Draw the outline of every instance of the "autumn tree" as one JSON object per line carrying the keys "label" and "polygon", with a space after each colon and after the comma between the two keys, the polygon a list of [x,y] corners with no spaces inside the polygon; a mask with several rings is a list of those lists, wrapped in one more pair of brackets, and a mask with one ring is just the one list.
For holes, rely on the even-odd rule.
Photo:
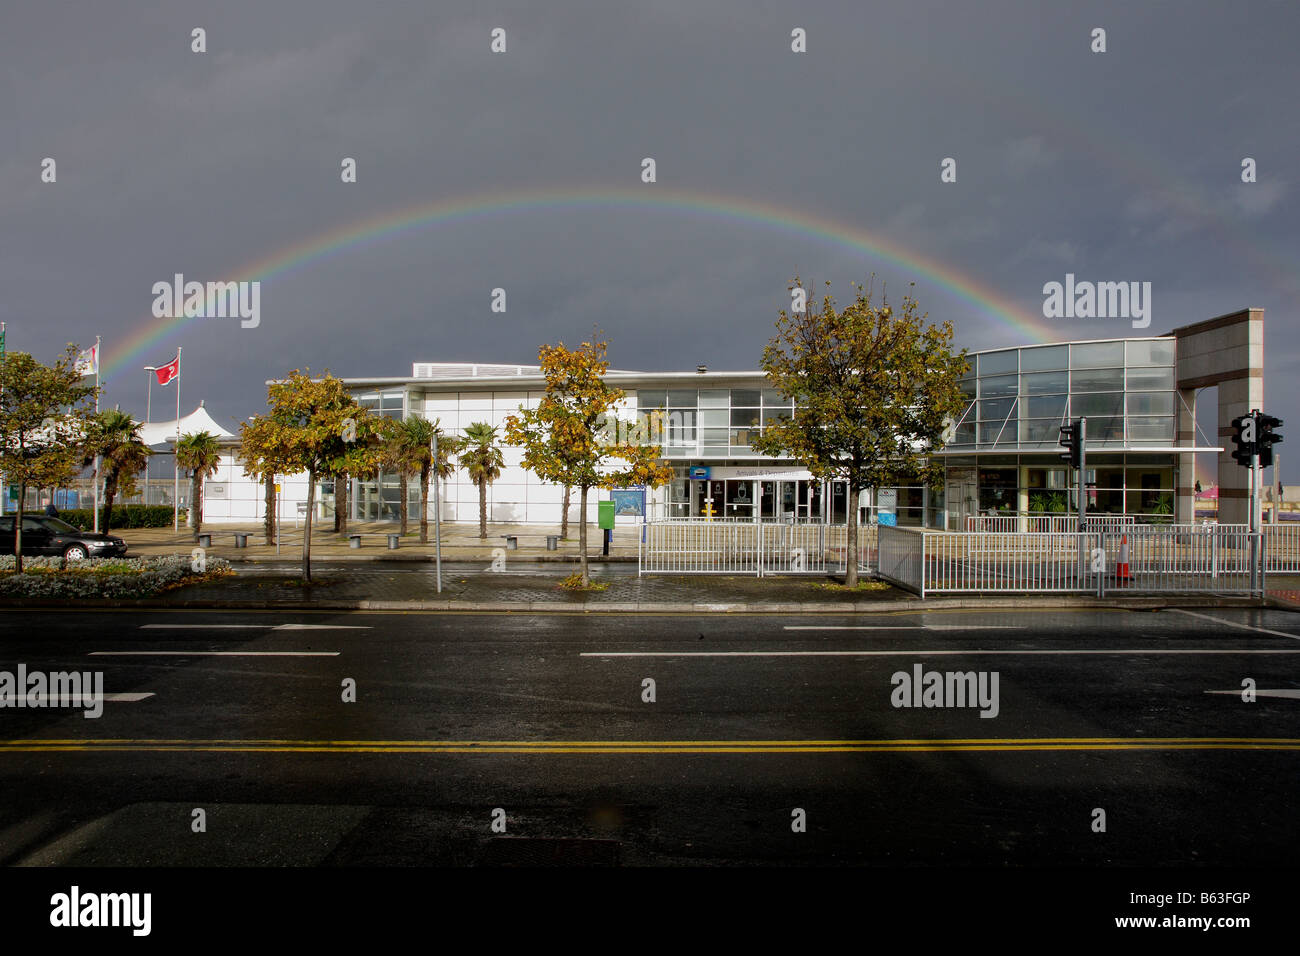
{"label": "autumn tree", "polygon": [[[930,325],[909,293],[897,312],[882,295],[878,305],[873,304],[871,286],[854,285],[855,301],[839,311],[828,290],[818,308],[811,300],[803,312],[780,311],[775,335],[763,351],[762,366],[772,386],[795,403],[794,417],[767,422],[760,437],[751,437],[751,446],[763,455],[797,460],[817,479],[847,482],[848,553],[846,585],[855,586],[858,578],[858,495],[864,489],[921,483],[939,487],[943,482],[942,463],[930,456],[943,445],[943,434],[965,405],[958,383],[968,366],[964,352],[951,353],[952,325]],[[806,300],[807,292],[797,277],[790,289],[795,298]]]}
{"label": "autumn tree", "polygon": [[[520,408],[520,414],[508,416],[505,421],[507,442],[524,447],[523,465],[543,480],[580,489],[580,524],[579,543],[582,587],[590,587],[587,547],[587,504],[590,489],[636,485],[657,486],[672,480],[673,470],[660,461],[660,446],[623,440],[610,441],[605,423],[626,395],[603,379],[608,369],[607,344],[596,331],[591,340],[570,351],[562,344],[541,346],[539,357],[547,388],[536,409]],[[620,468],[613,467],[616,460],[626,463]]]}
{"label": "autumn tree", "polygon": [[303,577],[311,581],[310,556],[312,522],[317,478],[348,473],[365,475],[379,466],[382,420],[360,405],[340,380],[327,373],[317,380],[296,369],[285,378],[268,386],[269,412],[241,425],[240,457],[246,470],[255,475],[308,473],[308,494],[303,546]]}
{"label": "autumn tree", "polygon": [[18,485],[14,549],[17,573],[23,573],[22,548],[22,521],[27,489],[31,486],[54,486],[66,483],[79,471],[80,447],[94,416],[95,385],[87,384],[75,367],[80,350],[74,345],[69,345],[64,353],[50,367],[38,362],[29,353],[17,352],[6,354],[0,364],[0,473]]}

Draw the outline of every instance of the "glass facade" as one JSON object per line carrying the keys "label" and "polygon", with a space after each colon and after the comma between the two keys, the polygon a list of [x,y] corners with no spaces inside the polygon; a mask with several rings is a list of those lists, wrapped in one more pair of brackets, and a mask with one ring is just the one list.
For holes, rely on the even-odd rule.
{"label": "glass facade", "polygon": [[1073,418],[1086,417],[1088,446],[1121,448],[1133,444],[1171,445],[1175,439],[1174,339],[1167,337],[1155,339],[1133,339],[1018,348],[977,353],[971,357],[971,370],[961,383],[967,404],[947,448],[951,451],[987,450],[1008,451],[1057,448],[1060,426]]}
{"label": "glass facade", "polygon": [[793,414],[793,405],[773,389],[748,387],[742,388],[641,389],[637,391],[637,409],[639,414],[658,409],[664,413],[664,458],[735,458],[758,457],[758,452],[751,447],[751,439],[760,434],[770,422]]}

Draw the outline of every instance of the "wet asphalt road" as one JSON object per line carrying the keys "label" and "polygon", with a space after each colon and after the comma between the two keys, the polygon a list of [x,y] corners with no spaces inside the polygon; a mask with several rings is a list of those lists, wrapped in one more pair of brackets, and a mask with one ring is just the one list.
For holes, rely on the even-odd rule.
{"label": "wet asphalt road", "polygon": [[[96,720],[73,708],[0,708],[0,861],[8,865],[480,865],[510,863],[955,865],[1293,865],[1298,843],[1293,813],[1300,781],[1300,614],[1240,609],[915,612],[867,616],[487,614],[181,611],[7,611],[0,620],[0,671],[102,671],[108,700]],[[984,674],[984,706],[902,706],[893,675],[915,669]],[[1245,679],[1254,680],[1255,702],[1241,700]],[[194,832],[195,809],[202,810],[207,832]],[[355,702],[343,700],[348,680],[355,682]]]}

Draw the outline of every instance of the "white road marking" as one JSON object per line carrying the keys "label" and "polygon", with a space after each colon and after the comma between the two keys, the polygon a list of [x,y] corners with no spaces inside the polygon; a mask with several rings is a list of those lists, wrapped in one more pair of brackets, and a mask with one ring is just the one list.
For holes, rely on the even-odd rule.
{"label": "white road marking", "polygon": [[782,629],[792,631],[877,631],[900,630],[970,631],[997,630],[995,631],[1025,629],[1024,626],[980,625],[954,625],[920,624],[916,625],[845,626],[811,625],[786,625]]}
{"label": "white road marking", "polygon": [[148,624],[140,625],[140,629],[268,629],[275,625],[250,624]]}
{"label": "white road marking", "polygon": [[[1256,697],[1268,697],[1300,699],[1300,689],[1288,688],[1286,689],[1258,689],[1253,692]],[[1236,690],[1208,690],[1204,692],[1208,694],[1241,696],[1242,692],[1241,688]]]}
{"label": "white road marking", "polygon": [[311,630],[374,629],[369,626],[324,625],[310,624],[284,624],[280,625],[260,624],[147,624],[140,625],[140,629],[163,629],[167,630],[184,629],[253,629],[276,630]]}
{"label": "white road marking", "polygon": [[1223,619],[1209,615],[1172,607],[1171,611],[1215,623],[1221,625],[1284,637],[1294,640],[1300,640],[1300,636],[1289,633]]}
{"label": "white road marking", "polygon": [[341,630],[346,629],[350,630],[369,629],[374,629],[370,626],[323,625],[311,624],[283,624],[273,628],[273,630]]}
{"label": "white road marking", "polygon": [[1138,649],[1059,649],[1027,650],[949,649],[849,650],[766,651],[643,651],[579,652],[582,657],[807,657],[827,656],[836,657],[861,656],[899,657],[914,656],[982,656],[1129,655],[1300,655],[1300,649],[1209,649],[1197,648],[1179,649],[1157,648]]}
{"label": "white road marking", "polygon": [[[93,698],[86,695],[59,695],[57,704],[53,703],[54,697],[50,695],[46,695],[44,707],[78,707],[93,703]],[[156,695],[151,692],[146,693],[105,693],[102,697],[103,702],[137,702]],[[42,705],[33,703],[33,698],[40,696],[34,692],[27,695],[27,707],[35,709],[42,709]]]}
{"label": "white road marking", "polygon": [[286,651],[195,651],[173,650],[154,651],[106,651],[89,652],[88,656],[183,656],[282,657],[306,657],[339,656],[340,652]]}

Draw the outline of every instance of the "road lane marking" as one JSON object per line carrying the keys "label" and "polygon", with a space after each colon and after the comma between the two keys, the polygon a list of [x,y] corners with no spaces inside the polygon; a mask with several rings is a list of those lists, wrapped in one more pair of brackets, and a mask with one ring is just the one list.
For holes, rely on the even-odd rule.
{"label": "road lane marking", "polygon": [[103,651],[89,652],[87,656],[220,656],[243,657],[306,657],[339,656],[340,652],[308,651],[195,651],[173,650],[150,650],[146,651]]}
{"label": "road lane marking", "polygon": [[[56,698],[52,695],[43,695],[46,703],[32,702],[43,699],[39,692],[30,692],[27,697],[27,708],[40,709],[47,707],[79,707],[86,705],[93,704],[95,697],[91,695],[62,694],[57,697],[58,703],[53,702]],[[104,693],[101,698],[105,702],[137,702],[155,696],[153,692],[127,692],[125,693]]]}
{"label": "road lane marking", "polygon": [[166,630],[187,629],[205,630],[210,629],[252,629],[275,630],[345,630],[374,629],[369,626],[325,625],[307,624],[284,624],[280,625],[264,624],[146,624],[138,627],[142,629],[162,629]]}
{"label": "road lane marking", "polygon": [[1226,626],[1284,637],[1294,640],[1300,640],[1300,636],[1289,633],[1223,619],[1209,615],[1177,608],[1170,608],[1171,611]]}
{"label": "road lane marking", "polygon": [[[1282,689],[1257,689],[1252,692],[1256,697],[1266,697],[1300,699],[1300,689],[1290,688]],[[1234,690],[1206,690],[1206,694],[1241,696],[1243,692],[1242,688]]]}
{"label": "road lane marking", "polygon": [[933,649],[857,650],[691,651],[626,651],[580,652],[579,657],[814,657],[822,656],[837,657],[963,656],[1032,656],[1085,655],[1299,655],[1300,650],[1272,648],[1256,649],[1216,649],[1194,648],[1178,649],[1156,648],[1138,649]]}
{"label": "road lane marking", "polygon": [[916,625],[841,626],[821,625],[787,625],[782,628],[789,631],[860,631],[893,630],[933,630],[937,631],[1010,630],[1027,629],[1023,626],[1007,625],[948,625],[922,624]]}
{"label": "road lane marking", "polygon": [[0,752],[214,752],[357,753],[558,754],[770,754],[775,753],[966,752],[1156,750],[1300,750],[1300,738],[981,738],[935,739],[725,741],[380,741],[96,739],[29,739],[0,741]]}

